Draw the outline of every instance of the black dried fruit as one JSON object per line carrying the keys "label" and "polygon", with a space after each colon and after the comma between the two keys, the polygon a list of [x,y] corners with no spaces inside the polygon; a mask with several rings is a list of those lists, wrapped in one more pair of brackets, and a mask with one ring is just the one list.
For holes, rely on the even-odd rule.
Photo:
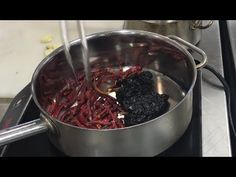
{"label": "black dried fruit", "polygon": [[129,114],[125,115],[124,122],[125,120],[125,126],[130,126],[145,122],[155,118],[159,116],[168,110],[169,104],[168,100],[169,96],[165,94],[160,95],[156,92],[154,86],[154,82],[152,73],[148,71],[144,71],[143,73],[137,74],[132,75],[126,79],[123,79],[123,80],[119,82],[120,86],[120,89],[116,92],[116,96],[119,103],[125,108],[128,113]]}
{"label": "black dried fruit", "polygon": [[121,103],[128,98],[135,96],[138,96],[143,95],[153,90],[154,88],[154,82],[152,78],[153,77],[151,72],[147,71],[145,71],[139,74],[134,74],[127,78],[128,79],[123,79],[123,80],[119,82],[120,86],[120,88],[116,93],[117,100]]}
{"label": "black dried fruit", "polygon": [[125,105],[128,111],[128,113],[125,117],[125,126],[129,126],[134,125],[148,121],[157,117],[164,113],[168,108],[169,106],[168,100],[168,96],[166,94],[164,97],[153,91],[151,94],[142,95],[142,96],[134,98],[132,98],[128,101],[127,101]]}

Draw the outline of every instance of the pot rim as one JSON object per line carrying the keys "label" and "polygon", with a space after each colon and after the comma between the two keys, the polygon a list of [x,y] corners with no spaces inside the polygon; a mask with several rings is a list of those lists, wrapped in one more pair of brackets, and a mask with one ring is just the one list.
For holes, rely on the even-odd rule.
{"label": "pot rim", "polygon": [[[32,76],[31,83],[31,91],[33,99],[35,103],[41,112],[45,117],[46,118],[66,126],[77,129],[96,132],[118,131],[123,130],[128,130],[132,128],[138,128],[145,125],[150,124],[154,121],[158,120],[163,118],[168,114],[179,107],[185,100],[192,91],[196,81],[197,76],[197,72],[196,65],[194,61],[193,56],[181,45],[177,42],[165,36],[158,34],[150,32],[139,30],[127,30],[121,29],[123,30],[117,30],[101,32],[91,34],[85,37],[88,39],[95,38],[101,36],[107,36],[115,34],[136,34],[147,35],[161,40],[164,41],[180,50],[182,52],[187,56],[191,63],[193,67],[193,77],[191,85],[182,100],[177,103],[173,108],[169,110],[165,113],[160,116],[146,122],[131,126],[122,128],[110,129],[96,129],[84,128],[68,124],[58,120],[58,119],[54,118],[47,113],[41,106],[39,103],[35,93],[35,81],[38,76],[39,73],[44,66],[45,65],[52,60],[53,60],[56,55],[64,50],[64,46],[63,45],[58,48],[55,50],[50,54],[43,59],[36,68]],[[80,44],[82,40],[78,39],[76,39],[70,42],[71,47],[72,46],[76,44]]]}
{"label": "pot rim", "polygon": [[140,20],[143,22],[151,24],[164,25],[166,24],[177,23],[177,20]]}

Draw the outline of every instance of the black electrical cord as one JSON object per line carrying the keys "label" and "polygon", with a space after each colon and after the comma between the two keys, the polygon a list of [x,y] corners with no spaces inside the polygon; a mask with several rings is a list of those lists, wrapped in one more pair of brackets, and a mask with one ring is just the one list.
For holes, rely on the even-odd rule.
{"label": "black electrical cord", "polygon": [[231,112],[231,97],[230,88],[228,84],[222,75],[218,72],[213,67],[209,65],[207,65],[203,67],[205,69],[213,73],[219,80],[222,84],[223,85],[226,96],[227,110],[228,115],[230,123],[234,136],[236,137],[236,133],[235,128],[232,117]]}

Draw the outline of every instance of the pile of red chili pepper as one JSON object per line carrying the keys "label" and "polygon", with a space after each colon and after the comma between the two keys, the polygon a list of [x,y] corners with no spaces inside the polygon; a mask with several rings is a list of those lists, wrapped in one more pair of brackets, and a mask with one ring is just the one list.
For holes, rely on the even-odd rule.
{"label": "pile of red chili pepper", "polygon": [[[108,95],[108,90],[116,89],[116,83],[121,80],[126,78],[133,74],[137,74],[142,71],[142,67],[138,66],[134,66],[125,71],[121,68],[116,70],[109,68],[98,68],[91,71],[91,74],[93,86],[92,87],[87,84],[84,73],[80,71],[77,75],[77,82],[74,78],[70,78],[66,81],[66,85],[56,94],[47,107],[47,112],[53,117],[63,122],[80,127],[84,128],[97,129],[111,129],[120,128],[124,127],[124,121],[122,116],[125,112],[115,98]],[[104,89],[105,85],[109,85],[109,88]]]}

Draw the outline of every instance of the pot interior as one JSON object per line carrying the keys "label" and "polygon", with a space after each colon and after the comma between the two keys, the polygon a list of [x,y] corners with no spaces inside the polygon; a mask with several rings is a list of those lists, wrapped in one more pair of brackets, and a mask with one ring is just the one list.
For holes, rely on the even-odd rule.
{"label": "pot interior", "polygon": [[[88,36],[88,43],[90,62],[92,69],[97,67],[102,68],[110,67],[115,68],[124,67],[122,68],[138,65],[142,66],[144,69],[152,72],[156,78],[155,83],[158,94],[165,94],[169,95],[170,109],[171,109],[182,100],[191,88],[195,81],[196,77],[196,69],[190,54],[178,44],[167,38],[157,34],[142,31],[128,30],[99,33],[94,35]],[[33,76],[32,84],[34,99],[39,108],[45,113],[45,109],[49,104],[48,99],[52,99],[57,91],[59,91],[65,84],[65,80],[73,76],[71,69],[66,61],[64,52],[62,47],[61,47],[43,60],[36,70]],[[76,70],[84,70],[81,55],[81,49],[80,40],[76,40],[71,43],[71,47],[70,51],[72,56],[74,66]]]}

